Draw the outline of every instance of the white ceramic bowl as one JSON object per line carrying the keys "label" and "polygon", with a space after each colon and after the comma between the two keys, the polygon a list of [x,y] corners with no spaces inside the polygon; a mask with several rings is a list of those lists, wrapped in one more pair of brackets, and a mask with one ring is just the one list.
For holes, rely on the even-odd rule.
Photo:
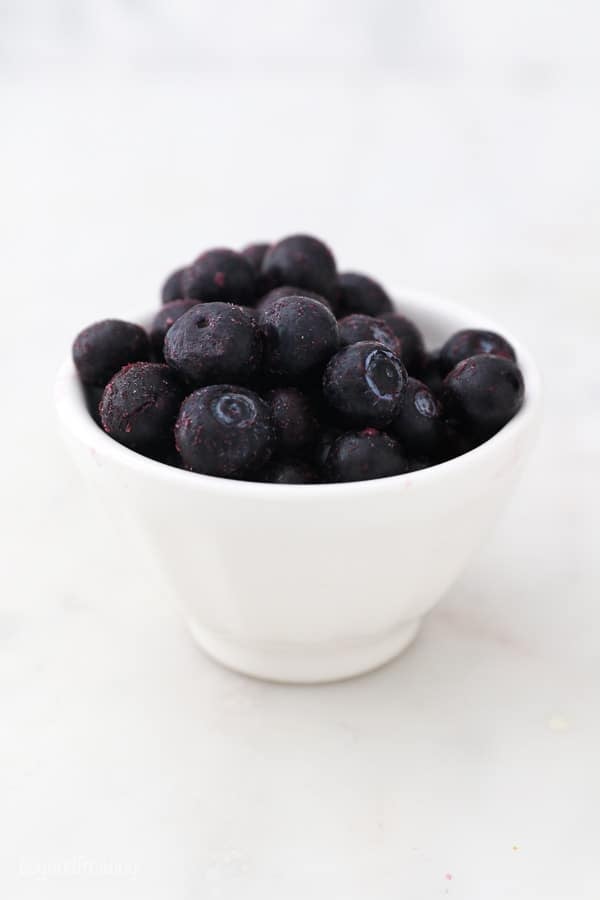
{"label": "white ceramic bowl", "polygon": [[62,429],[77,462],[97,495],[121,515],[130,515],[155,555],[200,647],[224,665],[256,677],[287,682],[317,682],[346,678],[378,667],[404,650],[414,640],[424,616],[439,600],[461,572],[511,494],[531,446],[540,416],[539,374],[526,349],[504,329],[455,304],[407,291],[398,307],[421,326],[429,346],[437,346],[458,328],[485,327],[502,332],[514,345],[524,376],[527,394],[521,411],[495,437],[476,449],[447,463],[409,474],[359,483],[291,486],[232,481],[183,471],[145,458],[109,438],[90,418],[72,361],[65,361],[57,380],[56,401]]}

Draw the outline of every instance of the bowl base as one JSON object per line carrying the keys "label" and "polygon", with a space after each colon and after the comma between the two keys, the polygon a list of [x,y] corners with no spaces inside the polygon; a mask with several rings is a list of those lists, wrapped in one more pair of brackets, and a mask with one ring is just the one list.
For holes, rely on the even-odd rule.
{"label": "bowl base", "polygon": [[402,624],[382,634],[365,639],[325,642],[318,644],[299,644],[271,642],[241,642],[205,629],[188,620],[188,625],[195,641],[207,654],[227,668],[258,679],[277,682],[303,684],[331,682],[351,678],[379,668],[403,652],[416,638],[422,622],[421,617]]}

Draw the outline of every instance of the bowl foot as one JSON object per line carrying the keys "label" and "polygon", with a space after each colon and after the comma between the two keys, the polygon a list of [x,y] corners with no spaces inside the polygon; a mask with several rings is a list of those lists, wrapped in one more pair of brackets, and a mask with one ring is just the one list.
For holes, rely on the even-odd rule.
{"label": "bowl foot", "polygon": [[382,666],[404,651],[414,641],[423,619],[417,618],[378,635],[367,638],[342,640],[312,644],[297,644],[290,642],[242,642],[206,629],[192,622],[187,623],[196,642],[207,654],[229,669],[260,679],[277,682],[305,684],[338,681],[366,673]]}

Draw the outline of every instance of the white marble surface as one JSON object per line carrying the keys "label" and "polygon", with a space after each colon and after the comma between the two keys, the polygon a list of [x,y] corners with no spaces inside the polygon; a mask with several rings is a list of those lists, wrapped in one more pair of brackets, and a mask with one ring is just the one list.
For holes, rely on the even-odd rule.
{"label": "white marble surface", "polygon": [[[291,4],[288,22],[261,3],[257,20],[240,11],[232,32],[208,4],[148,7],[114,3],[30,4],[39,14],[24,19],[23,4],[5,3],[0,39],[2,311],[2,597],[0,611],[0,894],[8,900],[59,898],[273,900],[309,897],[431,900],[596,900],[600,896],[599,843],[600,662],[599,471],[600,210],[597,13],[593,4],[575,3],[551,13],[541,1],[490,7],[463,0],[413,15],[408,4],[349,2],[338,30],[333,3],[321,29],[315,26],[319,3]],[[407,656],[369,677],[329,687],[296,689],[253,682],[219,669],[198,652],[153,579],[151,562],[110,532],[89,504],[55,434],[51,396],[53,374],[76,329],[99,316],[145,311],[153,303],[162,273],[206,245],[273,237],[299,228],[318,231],[335,245],[341,263],[371,270],[391,285],[404,283],[452,294],[502,319],[535,350],[546,380],[545,430],[521,489],[488,544],[441,605]]]}

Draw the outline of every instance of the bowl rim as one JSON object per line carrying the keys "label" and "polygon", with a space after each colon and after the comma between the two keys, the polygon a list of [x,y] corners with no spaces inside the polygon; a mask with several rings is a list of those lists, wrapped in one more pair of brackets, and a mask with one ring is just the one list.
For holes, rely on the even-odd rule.
{"label": "bowl rim", "polygon": [[[183,486],[187,489],[227,496],[247,497],[253,501],[288,500],[298,503],[313,502],[318,498],[341,499],[353,495],[386,493],[409,484],[413,487],[453,477],[465,469],[490,462],[520,435],[536,424],[541,414],[541,378],[533,358],[521,342],[502,326],[468,307],[432,293],[410,289],[394,291],[394,306],[400,310],[404,302],[411,307],[422,307],[430,314],[466,320],[471,323],[470,327],[496,331],[504,336],[514,347],[525,382],[525,399],[519,412],[493,436],[482,444],[460,456],[427,468],[384,478],[352,482],[299,485],[286,485],[228,479],[180,469],[144,456],[115,441],[94,422],[86,405],[81,384],[70,354],[60,367],[55,382],[54,395],[56,409],[61,426],[80,444],[86,447],[97,457],[103,457],[132,472]],[[406,313],[418,321],[413,308]],[[136,315],[134,322],[144,318]]]}

